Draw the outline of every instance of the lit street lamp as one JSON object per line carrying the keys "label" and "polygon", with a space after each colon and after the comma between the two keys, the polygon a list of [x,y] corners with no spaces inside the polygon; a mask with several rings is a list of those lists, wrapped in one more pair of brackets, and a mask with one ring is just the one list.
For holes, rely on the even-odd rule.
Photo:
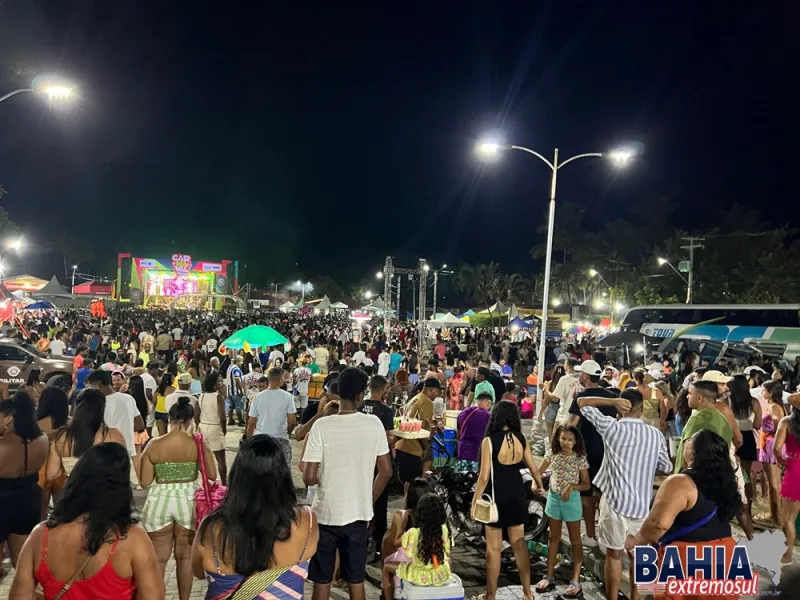
{"label": "lit street lamp", "polygon": [[[449,271],[445,270],[448,264],[443,264],[441,268],[434,270],[433,298],[433,314],[432,318],[435,318],[437,313],[438,280],[439,274],[448,275],[453,274],[453,271]],[[430,267],[426,264],[424,267],[425,271],[429,271]]]}
{"label": "lit street lamp", "polygon": [[687,286],[687,304],[689,299],[691,296],[691,285],[689,281],[683,275],[670,261],[662,257],[657,257],[657,261],[659,266],[668,265],[683,281]]}
{"label": "lit street lamp", "polygon": [[75,87],[65,82],[55,82],[37,86],[35,80],[33,87],[14,90],[0,97],[0,102],[22,93],[42,94],[48,97],[49,101],[62,101],[69,100],[75,97]]}
{"label": "lit street lamp", "polygon": [[72,293],[74,293],[75,281],[76,272],[79,265],[75,264],[73,265],[72,266]]}
{"label": "lit street lamp", "polygon": [[5,269],[5,265],[3,259],[6,253],[13,250],[19,254],[23,247],[24,243],[22,237],[19,237],[12,240],[8,240],[4,245],[4,249],[0,251],[0,282],[2,282],[3,274],[3,270]]}
{"label": "lit street lamp", "polygon": [[[613,326],[615,314],[619,313],[625,308],[623,304],[619,302],[614,302],[614,290],[598,271],[592,268],[588,270],[589,277],[598,277],[608,288],[610,296],[608,304],[610,311],[611,326]],[[602,308],[606,303],[602,301],[596,301],[594,305],[597,308]]]}
{"label": "lit street lamp", "polygon": [[304,304],[304,301],[306,290],[310,291],[314,288],[310,282],[304,284],[302,281],[298,280],[296,283],[297,286],[301,288],[301,304]]}
{"label": "lit street lamp", "polygon": [[[553,239],[554,227],[556,187],[558,170],[571,162],[583,158],[597,157],[610,159],[619,166],[625,166],[636,153],[631,149],[620,149],[607,153],[587,153],[575,155],[559,163],[558,149],[554,149],[554,156],[552,162],[539,153],[526,147],[485,142],[478,145],[478,155],[485,159],[496,157],[500,151],[515,150],[526,152],[538,158],[550,168],[551,172],[547,243],[545,258],[545,267],[541,327],[539,351],[537,359],[537,369],[541,380],[544,376],[545,368],[546,334]],[[542,401],[543,395],[543,390],[537,387],[537,398]]]}
{"label": "lit street lamp", "polygon": [[368,291],[365,291],[364,296],[367,300],[370,300],[372,298],[373,294],[374,293],[370,290],[366,290]]}

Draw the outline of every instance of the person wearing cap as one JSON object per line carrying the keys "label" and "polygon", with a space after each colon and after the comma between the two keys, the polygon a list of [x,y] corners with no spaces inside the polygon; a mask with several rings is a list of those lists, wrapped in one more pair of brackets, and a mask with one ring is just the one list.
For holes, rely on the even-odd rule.
{"label": "person wearing cap", "polygon": [[120,392],[126,380],[124,373],[121,370],[111,371],[112,382],[112,386],[115,392]]}
{"label": "person wearing cap", "polygon": [[[193,380],[192,376],[188,373],[183,373],[177,377],[178,389],[165,397],[165,406],[167,414],[173,406],[178,403],[179,399],[184,397],[188,398],[194,412],[194,418],[195,426],[199,421],[200,414],[197,408],[197,399],[190,393],[189,389]],[[192,433],[196,431],[193,425],[190,430],[186,430]]]}
{"label": "person wearing cap", "polygon": [[[619,391],[613,388],[606,388],[599,386],[603,371],[601,367],[595,360],[587,360],[573,368],[579,375],[579,383],[584,389],[577,393],[569,408],[570,424],[578,428],[584,440],[586,448],[590,479],[593,483],[592,488],[586,491],[580,491],[583,508],[583,516],[586,526],[586,533],[582,539],[584,545],[588,547],[598,547],[596,536],[595,525],[600,490],[593,484],[603,462],[604,454],[603,440],[594,425],[587,419],[583,418],[578,400],[582,398],[605,398],[614,399],[619,396]],[[609,417],[616,417],[617,413],[615,406],[598,406],[600,413]]]}
{"label": "person wearing cap", "polygon": [[[399,477],[407,491],[410,482],[421,476],[431,467],[432,459],[428,452],[429,446],[428,440],[420,439],[399,439],[396,445],[396,456]],[[415,418],[422,421],[421,429],[429,431],[433,434],[434,424],[434,409],[433,400],[442,395],[442,386],[438,379],[434,377],[424,379],[423,390],[408,403],[404,417],[409,418]]]}

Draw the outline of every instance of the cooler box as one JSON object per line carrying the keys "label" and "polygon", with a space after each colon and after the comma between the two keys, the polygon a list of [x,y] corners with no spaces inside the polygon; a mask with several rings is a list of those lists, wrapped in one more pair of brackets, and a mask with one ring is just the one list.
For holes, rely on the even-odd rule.
{"label": "cooler box", "polygon": [[318,400],[322,396],[324,389],[323,385],[326,375],[316,374],[312,375],[312,379],[309,383],[309,399],[313,399]]}
{"label": "cooler box", "polygon": [[455,574],[451,574],[450,578],[446,584],[441,586],[418,586],[409,582],[404,580],[400,580],[400,586],[395,589],[395,597],[399,599],[410,600],[464,600],[465,596],[463,585],[459,577]]}
{"label": "cooler box", "polygon": [[448,429],[457,430],[457,418],[461,411],[455,410],[447,410],[444,412],[445,418],[445,427]]}

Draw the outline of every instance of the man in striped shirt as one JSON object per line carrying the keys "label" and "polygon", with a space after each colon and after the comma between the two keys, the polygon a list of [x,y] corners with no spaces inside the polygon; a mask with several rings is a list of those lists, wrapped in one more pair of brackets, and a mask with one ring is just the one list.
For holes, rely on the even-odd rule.
{"label": "man in striped shirt", "polygon": [[234,425],[234,421],[233,417],[235,412],[237,417],[239,426],[244,426],[243,417],[244,402],[246,397],[242,371],[243,357],[237,356],[232,362],[227,372],[228,400],[229,411],[228,420],[228,425]]}
{"label": "man in striped shirt", "polygon": [[[648,512],[652,497],[655,472],[668,473],[672,470],[665,439],[659,430],[642,422],[643,397],[635,388],[623,391],[620,398],[581,398],[577,400],[582,416],[593,425],[603,440],[605,451],[603,463],[593,482],[603,493],[599,511],[598,542],[607,549],[604,576],[606,598],[616,600],[620,586],[622,567],[622,556],[627,536],[637,533]],[[601,413],[597,406],[613,406],[624,416],[618,420]]]}

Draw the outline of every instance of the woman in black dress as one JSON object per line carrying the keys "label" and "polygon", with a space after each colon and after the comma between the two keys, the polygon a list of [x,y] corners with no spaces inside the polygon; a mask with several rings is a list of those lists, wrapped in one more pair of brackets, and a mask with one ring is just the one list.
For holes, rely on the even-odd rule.
{"label": "woman in black dress", "polygon": [[501,401],[494,406],[481,448],[479,476],[475,486],[473,501],[473,510],[478,499],[486,492],[493,497],[498,509],[498,521],[484,527],[487,546],[486,556],[487,600],[494,600],[498,582],[503,530],[506,530],[519,571],[525,600],[532,600],[530,584],[530,559],[524,536],[524,526],[528,519],[528,502],[524,483],[520,470],[527,467],[533,476],[537,490],[542,491],[541,478],[521,429],[521,422],[518,407],[513,402]]}

